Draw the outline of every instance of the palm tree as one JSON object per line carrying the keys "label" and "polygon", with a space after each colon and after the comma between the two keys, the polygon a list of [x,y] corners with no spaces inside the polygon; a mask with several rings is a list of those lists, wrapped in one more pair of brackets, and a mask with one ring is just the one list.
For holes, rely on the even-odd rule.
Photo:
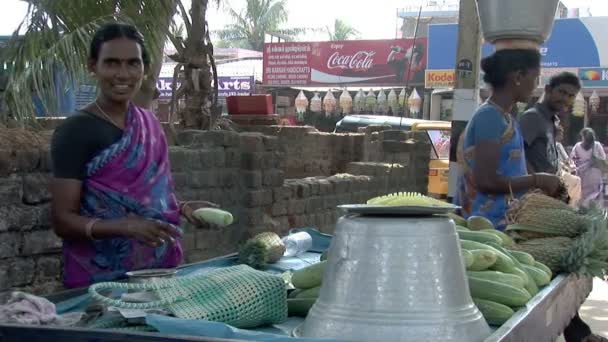
{"label": "palm tree", "polygon": [[345,22],[341,20],[336,18],[334,24],[333,30],[328,27],[326,28],[330,41],[340,41],[352,39],[356,39],[359,35],[359,31],[355,29],[351,26]]}
{"label": "palm tree", "polygon": [[295,28],[287,29],[280,27],[288,21],[287,0],[247,0],[247,5],[244,11],[238,12],[232,7],[228,8],[228,12],[234,20],[234,24],[227,25],[224,29],[217,32],[220,39],[233,42],[237,45],[242,46],[246,43],[249,48],[258,51],[263,51],[266,34],[271,34],[278,35],[284,38],[290,39],[309,30],[304,28]]}
{"label": "palm tree", "polygon": [[[40,98],[47,112],[56,112],[58,107],[57,89],[59,78],[66,78],[71,85],[86,82],[88,77],[86,66],[89,44],[96,29],[102,24],[109,21],[129,22],[137,26],[143,33],[152,56],[153,63],[136,101],[146,107],[151,101],[156,90],[156,79],[162,65],[163,50],[168,30],[176,10],[176,0],[35,0],[22,0],[29,3],[27,15],[15,33],[4,58],[9,62],[11,70],[4,99],[12,119],[24,120],[32,117],[35,110],[32,99],[36,96]],[[1,119],[8,120],[6,114]],[[21,32],[25,33],[21,36],[17,35]]]}
{"label": "palm tree", "polygon": [[[220,120],[221,109],[217,106],[218,91],[217,84],[217,71],[213,54],[213,45],[210,38],[210,33],[206,16],[210,4],[210,0],[193,0],[190,12],[186,10],[181,0],[177,0],[179,12],[184,22],[184,32],[180,34],[171,33],[168,35],[176,50],[175,54],[168,56],[178,64],[174,70],[173,85],[180,84],[179,88],[172,91],[171,114],[169,120],[171,131],[175,138],[174,121],[173,116],[177,114],[180,119],[183,128],[196,129],[230,129],[230,122],[226,120]],[[183,108],[177,108],[181,99],[184,104]],[[219,6],[220,0],[214,2]]]}

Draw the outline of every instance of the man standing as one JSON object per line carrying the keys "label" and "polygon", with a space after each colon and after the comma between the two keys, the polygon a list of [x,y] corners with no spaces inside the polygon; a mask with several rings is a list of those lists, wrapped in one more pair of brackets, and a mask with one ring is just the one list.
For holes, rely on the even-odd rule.
{"label": "man standing", "polygon": [[[536,173],[541,172],[557,174],[560,168],[556,138],[559,133],[557,126],[559,121],[557,114],[573,101],[581,88],[580,80],[575,74],[564,72],[551,78],[545,89],[544,99],[528,110],[520,117],[519,122],[524,140],[526,159],[528,167],[528,173]],[[567,342],[582,341],[606,341],[599,336],[592,334],[590,327],[576,314],[564,332],[564,337]]]}
{"label": "man standing", "polygon": [[580,79],[575,75],[568,72],[563,72],[551,78],[549,83],[545,87],[545,92],[543,100],[528,110],[520,117],[519,121],[525,144],[525,151],[527,164],[529,173],[543,172],[555,174],[559,171],[559,164],[558,153],[556,145],[556,122],[558,120],[557,114],[573,101],[575,97],[581,88]]}

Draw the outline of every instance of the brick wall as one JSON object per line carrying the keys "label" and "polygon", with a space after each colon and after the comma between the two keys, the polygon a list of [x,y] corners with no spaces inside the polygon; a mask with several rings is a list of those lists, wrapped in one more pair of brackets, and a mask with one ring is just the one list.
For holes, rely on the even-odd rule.
{"label": "brick wall", "polygon": [[323,175],[328,176],[345,171],[349,162],[362,160],[365,134],[337,134],[321,132],[310,126],[251,126],[243,128],[250,130],[277,137],[281,151],[285,153],[286,161],[284,170],[288,178],[300,178]]}
{"label": "brick wall", "polygon": [[[303,129],[294,129],[292,135],[293,143],[287,136],[267,135],[251,133],[183,131],[177,136],[181,146],[169,148],[177,195],[182,200],[210,200],[233,213],[236,222],[228,227],[199,229],[185,225],[183,242],[187,262],[194,262],[236,251],[239,243],[256,233],[269,230],[282,234],[295,227],[316,227],[325,232],[332,232],[339,213],[335,207],[340,204],[363,202],[369,198],[386,192],[399,191],[426,191],[429,147],[425,142],[416,142],[408,135],[409,140],[400,142],[402,163],[392,168],[378,157],[389,144],[384,143],[390,136],[371,133],[355,135],[335,135],[312,132],[300,134]],[[0,293],[17,288],[38,293],[49,293],[61,288],[60,241],[50,229],[50,196],[47,189],[50,176],[48,136],[24,131],[0,129]],[[307,152],[316,158],[324,153],[329,162],[303,173],[314,177],[288,177],[290,158],[287,152],[295,149],[300,147],[299,158],[308,160]],[[374,160],[362,161],[364,150],[369,155],[375,155]],[[308,161],[303,161],[304,165],[314,165]],[[377,149],[376,155],[369,149]]]}

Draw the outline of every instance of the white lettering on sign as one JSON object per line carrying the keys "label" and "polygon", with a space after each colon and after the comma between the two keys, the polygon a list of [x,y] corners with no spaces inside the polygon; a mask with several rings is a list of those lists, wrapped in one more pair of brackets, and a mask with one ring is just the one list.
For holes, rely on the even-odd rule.
{"label": "white lettering on sign", "polygon": [[377,53],[373,51],[360,51],[352,55],[342,55],[338,52],[333,53],[328,60],[327,65],[328,69],[338,69],[336,68],[345,69],[369,69],[373,66],[374,56]]}
{"label": "white lettering on sign", "polygon": [[606,81],[604,80],[608,80],[608,70],[604,69],[603,69],[601,73],[601,80]]}
{"label": "white lettering on sign", "polygon": [[546,47],[541,47],[539,50],[539,51],[542,57],[543,56],[547,56],[548,50],[548,48]]}
{"label": "white lettering on sign", "polygon": [[218,82],[218,90],[249,90],[251,89],[251,85],[249,81],[245,81],[233,80],[235,81],[222,82]]}

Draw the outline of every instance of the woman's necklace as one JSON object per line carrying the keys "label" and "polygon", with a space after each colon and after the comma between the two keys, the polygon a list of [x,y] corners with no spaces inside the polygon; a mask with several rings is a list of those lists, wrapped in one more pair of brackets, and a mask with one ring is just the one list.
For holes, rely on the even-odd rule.
{"label": "woman's necklace", "polygon": [[94,102],[97,108],[105,118],[118,128],[122,129],[120,125],[117,124],[115,120],[102,109],[98,103],[96,99]]}

